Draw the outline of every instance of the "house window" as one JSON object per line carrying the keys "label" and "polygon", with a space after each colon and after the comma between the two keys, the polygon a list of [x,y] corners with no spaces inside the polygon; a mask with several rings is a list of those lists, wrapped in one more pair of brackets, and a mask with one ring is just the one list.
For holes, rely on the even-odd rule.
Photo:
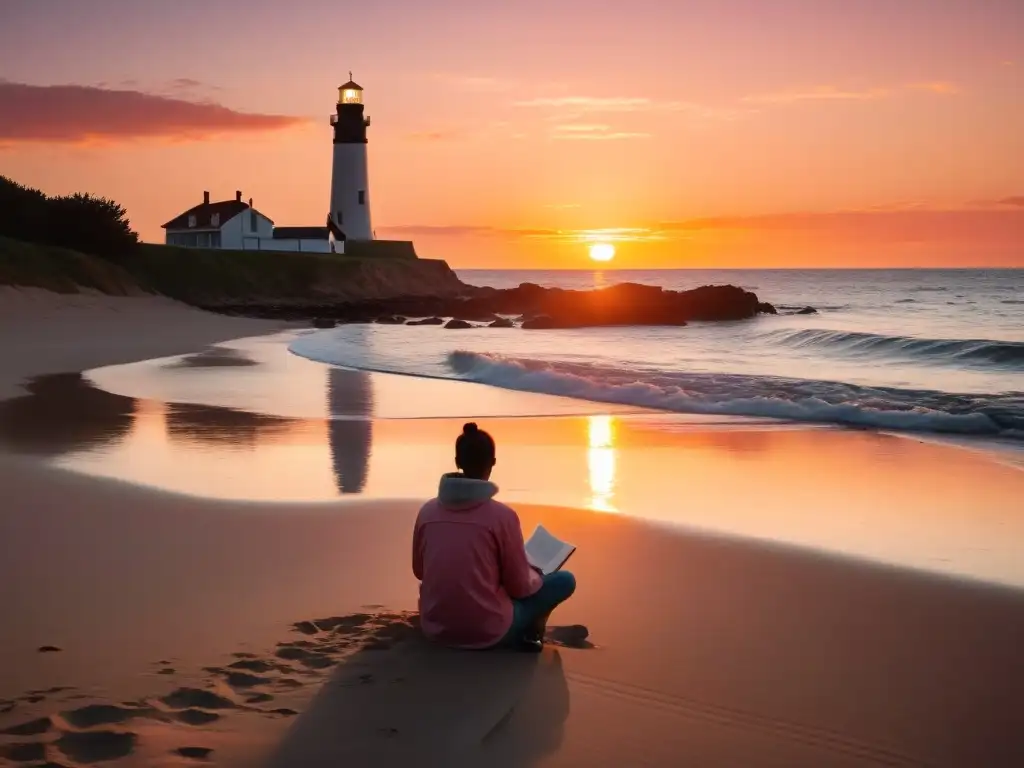
{"label": "house window", "polygon": [[196,226],[196,216],[194,215],[189,215],[188,218],[188,225],[190,228]]}
{"label": "house window", "polygon": [[220,218],[219,213],[215,213],[211,215],[211,226],[215,227],[219,227],[220,223]]}
{"label": "house window", "polygon": [[358,202],[361,206],[366,204],[366,194],[365,190],[360,190],[358,193]]}
{"label": "house window", "polygon": [[250,209],[250,230],[255,233],[258,229],[257,213]]}
{"label": "house window", "polygon": [[342,210],[337,210],[336,213],[336,223],[340,226],[343,222]]}

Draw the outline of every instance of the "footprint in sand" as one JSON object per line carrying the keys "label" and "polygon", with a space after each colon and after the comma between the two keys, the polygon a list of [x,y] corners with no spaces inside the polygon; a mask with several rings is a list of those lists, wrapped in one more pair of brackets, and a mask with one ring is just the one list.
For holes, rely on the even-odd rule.
{"label": "footprint in sand", "polygon": [[297,662],[310,669],[324,669],[336,665],[338,660],[325,653],[314,650],[310,650],[296,643],[283,645],[279,647],[275,654],[280,659]]}
{"label": "footprint in sand", "polygon": [[213,748],[190,746],[176,748],[173,753],[186,758],[201,760],[208,758],[213,752]]}
{"label": "footprint in sand", "polygon": [[24,742],[20,743],[14,743],[0,746],[0,757],[15,762],[27,762],[41,760],[45,759],[45,744],[42,742]]}
{"label": "footprint in sand", "polygon": [[52,723],[49,717],[42,717],[0,730],[0,734],[5,735],[28,736],[39,735],[48,731],[51,727]]}
{"label": "footprint in sand", "polygon": [[296,710],[288,708],[278,708],[271,710],[264,710],[268,714],[273,714],[283,716],[294,716],[298,714]]}
{"label": "footprint in sand", "polygon": [[206,667],[205,671],[221,676],[230,687],[243,689],[268,684],[273,682],[272,678],[255,675],[245,672],[235,671],[222,668],[212,667]]}
{"label": "footprint in sand", "polygon": [[198,726],[207,725],[220,719],[222,716],[216,713],[194,708],[189,708],[176,713],[176,718],[187,725]]}
{"label": "footprint in sand", "polygon": [[583,625],[569,625],[565,626],[548,627],[545,637],[545,642],[558,646],[581,649],[591,649],[597,647],[588,640],[589,630]]}
{"label": "footprint in sand", "polygon": [[277,670],[289,670],[282,665],[278,665],[258,658],[246,658],[234,662],[228,665],[228,669],[243,670],[254,673],[261,674]]}
{"label": "footprint in sand", "polygon": [[211,691],[207,690],[185,687],[176,690],[160,699],[169,708],[177,710],[193,708],[208,709],[233,709],[239,706],[230,700]]}
{"label": "footprint in sand", "polygon": [[87,731],[85,732],[65,732],[54,744],[62,753],[76,762],[87,763],[115,760],[125,757],[133,752],[137,741],[136,734],[128,732],[100,731]]}
{"label": "footprint in sand", "polygon": [[92,704],[61,713],[61,718],[75,728],[92,728],[97,726],[121,724],[135,718],[144,717],[152,717],[158,714],[154,709],[147,707],[128,707],[106,704]]}
{"label": "footprint in sand", "polygon": [[27,691],[28,694],[37,695],[41,694],[45,695],[50,694],[54,694],[75,689],[71,686],[55,686],[50,688],[33,690]]}

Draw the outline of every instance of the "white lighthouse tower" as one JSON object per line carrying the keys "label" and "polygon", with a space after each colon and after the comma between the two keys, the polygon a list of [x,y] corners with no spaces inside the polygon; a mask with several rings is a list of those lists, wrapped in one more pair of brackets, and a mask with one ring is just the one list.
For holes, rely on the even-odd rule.
{"label": "white lighthouse tower", "polygon": [[373,240],[373,232],[370,213],[366,128],[370,125],[370,118],[364,116],[363,88],[353,81],[351,71],[349,81],[340,86],[336,114],[332,115],[330,122],[334,129],[332,176],[329,219],[336,237],[340,234],[345,240]]}

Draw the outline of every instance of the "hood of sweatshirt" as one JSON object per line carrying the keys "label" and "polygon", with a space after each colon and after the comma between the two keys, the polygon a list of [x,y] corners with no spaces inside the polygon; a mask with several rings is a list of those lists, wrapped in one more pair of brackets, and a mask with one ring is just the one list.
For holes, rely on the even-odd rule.
{"label": "hood of sweatshirt", "polygon": [[438,492],[438,502],[447,509],[457,510],[473,508],[494,497],[499,490],[497,485],[489,481],[469,478],[460,473],[447,473],[441,477]]}

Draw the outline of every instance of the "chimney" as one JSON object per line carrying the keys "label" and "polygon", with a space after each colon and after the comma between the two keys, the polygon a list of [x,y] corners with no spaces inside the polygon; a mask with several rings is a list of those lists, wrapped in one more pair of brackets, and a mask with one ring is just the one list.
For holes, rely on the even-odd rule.
{"label": "chimney", "polygon": [[236,202],[241,202],[242,197],[242,193],[240,190],[236,190]]}
{"label": "chimney", "polygon": [[210,192],[205,190],[203,194],[204,198],[204,204],[207,205],[210,203]]}
{"label": "chimney", "polygon": [[248,203],[249,207],[252,208],[253,206],[253,199],[251,198],[249,198]]}

